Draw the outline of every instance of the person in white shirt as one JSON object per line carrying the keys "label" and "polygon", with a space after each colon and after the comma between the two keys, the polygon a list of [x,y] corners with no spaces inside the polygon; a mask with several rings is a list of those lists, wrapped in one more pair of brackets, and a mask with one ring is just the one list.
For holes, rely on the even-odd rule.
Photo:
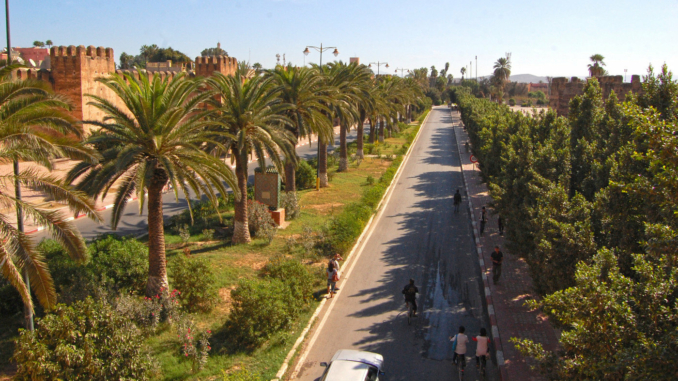
{"label": "person in white shirt", "polygon": [[458,358],[460,359],[463,369],[466,364],[465,357],[467,345],[469,341],[468,337],[464,334],[465,330],[465,326],[459,326],[459,333],[453,337],[448,338],[452,341],[457,343],[456,345],[453,357],[453,362],[458,365]]}
{"label": "person in white shirt", "polygon": [[489,345],[491,342],[490,338],[487,337],[487,332],[485,328],[480,328],[480,335],[472,338],[473,340],[477,342],[476,357],[476,367],[480,367],[481,357],[484,364],[486,362],[486,358],[489,354]]}

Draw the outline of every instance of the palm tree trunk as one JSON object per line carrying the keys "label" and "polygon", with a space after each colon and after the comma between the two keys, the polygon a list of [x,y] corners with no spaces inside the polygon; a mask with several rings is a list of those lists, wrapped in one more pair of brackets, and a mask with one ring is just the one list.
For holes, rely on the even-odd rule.
{"label": "palm tree trunk", "polygon": [[343,125],[345,123],[340,123],[340,159],[338,171],[343,172],[348,170],[348,165],[347,142],[347,127]]}
{"label": "palm tree trunk", "polygon": [[319,178],[320,187],[328,187],[327,164],[327,144],[323,143],[319,140],[318,142],[319,146],[319,153],[318,162],[319,174],[318,178]]}
{"label": "palm tree trunk", "polygon": [[232,239],[232,243],[238,244],[251,242],[248,223],[247,204],[247,183],[248,175],[247,154],[238,150],[232,150],[236,160],[236,176],[240,193],[241,194],[240,199],[234,202],[235,215],[234,216],[234,230]]}
{"label": "palm tree trunk", "polygon": [[364,119],[360,118],[358,122],[357,129],[357,148],[356,157],[362,159],[364,158],[363,145],[364,135],[363,137],[364,131]]}
{"label": "palm tree trunk", "polygon": [[384,141],[384,121],[382,117],[379,121],[379,136],[378,134],[379,143],[383,143]]}
{"label": "palm tree trunk", "polygon": [[296,169],[296,164],[291,160],[287,159],[285,163],[285,192],[296,192],[296,183],[295,179]]}
{"label": "palm tree trunk", "polygon": [[374,122],[375,120],[375,118],[369,118],[370,130],[369,137],[369,141],[367,141],[371,144],[374,144],[376,139],[376,127]]}
{"label": "palm tree trunk", "polygon": [[146,291],[146,296],[151,297],[155,296],[167,291],[169,287],[167,276],[163,214],[162,191],[168,180],[168,173],[162,168],[156,167],[153,177],[148,188],[148,236],[149,258],[149,273]]}

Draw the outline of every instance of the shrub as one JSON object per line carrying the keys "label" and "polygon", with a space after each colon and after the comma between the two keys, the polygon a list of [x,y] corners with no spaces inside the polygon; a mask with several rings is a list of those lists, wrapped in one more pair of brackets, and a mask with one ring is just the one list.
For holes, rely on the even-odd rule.
{"label": "shrub", "polygon": [[151,298],[147,297],[141,298],[129,295],[122,295],[114,300],[114,306],[116,311],[126,318],[137,324],[137,327],[143,328],[148,332],[153,333],[160,322],[162,315],[163,306],[157,298]]}
{"label": "shrub", "polygon": [[248,224],[251,234],[257,237],[259,236],[257,234],[263,225],[274,225],[274,222],[268,211],[268,206],[259,202],[248,200]]}
{"label": "shrub", "polygon": [[113,309],[109,304],[89,298],[70,306],[58,305],[54,311],[41,319],[36,319],[37,327],[33,333],[21,329],[12,360],[17,363],[16,380],[45,379],[90,380],[147,380],[151,378],[154,367],[151,357],[143,345],[143,337],[135,325]]}
{"label": "shrub", "polygon": [[514,106],[516,105],[516,101],[515,98],[510,98],[508,102],[510,106]]}
{"label": "shrub", "polygon": [[305,189],[309,189],[315,187],[316,183],[316,170],[308,162],[304,160],[300,160],[297,167],[295,174],[295,181],[297,189],[301,190]]}
{"label": "shrub", "polygon": [[344,252],[348,251],[352,245],[355,238],[359,236],[365,224],[372,214],[373,209],[365,204],[353,203],[346,206],[340,214],[335,217],[330,221],[329,234],[330,241],[334,250],[332,251]]}
{"label": "shrub", "polygon": [[375,181],[375,179],[370,175],[368,175],[366,179],[367,186],[368,185],[373,185]]}
{"label": "shrub", "polygon": [[214,237],[214,233],[215,233],[214,229],[203,229],[202,234],[203,234],[203,238],[207,241],[212,241]]}
{"label": "shrub", "polygon": [[542,106],[546,105],[546,101],[542,99],[538,99],[536,102],[536,105]]}
{"label": "shrub", "polygon": [[524,107],[531,107],[532,105],[532,101],[528,99],[529,100],[524,101],[521,106]]}
{"label": "shrub", "polygon": [[70,302],[83,299],[92,294],[98,289],[108,290],[115,293],[130,292],[144,293],[148,272],[148,248],[142,243],[132,238],[120,237],[116,235],[107,235],[96,238],[88,247],[89,259],[85,265],[78,264],[72,260],[60,244],[52,240],[45,240],[39,246],[40,250],[44,253],[57,290],[61,295],[60,302]]}
{"label": "shrub", "polygon": [[189,226],[185,224],[178,228],[179,235],[181,239],[183,244],[186,245],[189,241],[191,237],[190,230]]}
{"label": "shrub", "polygon": [[316,279],[303,264],[295,260],[284,259],[283,257],[276,257],[269,262],[264,269],[264,273],[266,277],[279,280],[284,282],[290,287],[290,291],[294,299],[304,303],[300,305],[301,310],[305,308],[311,300],[314,289],[314,285]]}
{"label": "shrub", "polygon": [[281,200],[282,207],[285,209],[286,220],[290,220],[295,218],[299,216],[300,211],[299,200],[298,196],[296,192],[287,192],[282,195]]}
{"label": "shrub", "polygon": [[169,272],[172,278],[172,284],[179,292],[177,298],[183,309],[189,312],[208,312],[212,310],[218,301],[218,294],[215,286],[216,282],[211,266],[206,260],[198,258],[189,258],[179,255],[172,260],[169,267]]}
{"label": "shrub", "polygon": [[277,228],[275,224],[265,224],[261,226],[261,228],[257,231],[256,236],[258,238],[262,238],[266,240],[267,244],[270,244],[274,238],[277,233]]}
{"label": "shrub", "polygon": [[256,348],[280,330],[289,326],[296,316],[292,313],[297,309],[293,307],[295,303],[285,282],[276,279],[264,280],[256,279],[252,280],[242,279],[231,293],[232,301],[232,308],[227,323],[227,328],[234,342],[243,347],[250,349]]}
{"label": "shrub", "polygon": [[193,320],[184,315],[175,325],[177,335],[180,341],[182,356],[193,362],[193,371],[198,371],[203,369],[208,360],[208,355],[211,348],[209,340],[212,334],[210,330],[198,329]]}
{"label": "shrub", "polygon": [[374,144],[371,144],[367,143],[369,144],[364,144],[363,149],[365,154],[372,154],[374,148]]}

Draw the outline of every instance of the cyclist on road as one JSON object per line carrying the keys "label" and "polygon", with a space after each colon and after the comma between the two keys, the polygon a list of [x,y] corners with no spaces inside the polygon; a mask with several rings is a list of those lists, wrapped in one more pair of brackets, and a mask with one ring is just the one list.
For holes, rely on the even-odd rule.
{"label": "cyclist on road", "polygon": [[458,188],[456,192],[454,195],[454,213],[458,213],[459,212],[459,208],[462,201],[462,197]]}
{"label": "cyclist on road", "polygon": [[418,289],[415,285],[415,279],[410,279],[409,283],[404,288],[402,292],[405,298],[406,304],[409,307],[410,302],[412,304],[413,314],[416,318],[417,314],[417,310],[416,295],[418,293]]}
{"label": "cyclist on road", "polygon": [[466,363],[465,357],[467,344],[469,342],[468,337],[464,334],[465,330],[465,326],[459,326],[459,333],[453,337],[448,338],[452,341],[456,343],[454,351],[453,361],[456,366],[459,358],[461,361],[462,369],[465,367]]}
{"label": "cyclist on road", "polygon": [[489,354],[489,345],[491,342],[490,338],[487,337],[487,333],[485,328],[480,328],[480,335],[472,338],[472,340],[477,342],[476,357],[476,367],[479,367],[481,359],[482,357],[485,364],[486,358]]}

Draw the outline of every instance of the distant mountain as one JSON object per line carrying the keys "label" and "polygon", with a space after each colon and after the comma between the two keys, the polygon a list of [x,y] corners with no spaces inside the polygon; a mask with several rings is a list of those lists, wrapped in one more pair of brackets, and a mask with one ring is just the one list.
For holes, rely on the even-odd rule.
{"label": "distant mountain", "polygon": [[541,81],[545,82],[543,83],[548,83],[547,78],[548,77],[543,76],[543,77],[530,74],[521,74],[517,75],[510,75],[509,80],[513,82],[524,83],[538,83]]}

